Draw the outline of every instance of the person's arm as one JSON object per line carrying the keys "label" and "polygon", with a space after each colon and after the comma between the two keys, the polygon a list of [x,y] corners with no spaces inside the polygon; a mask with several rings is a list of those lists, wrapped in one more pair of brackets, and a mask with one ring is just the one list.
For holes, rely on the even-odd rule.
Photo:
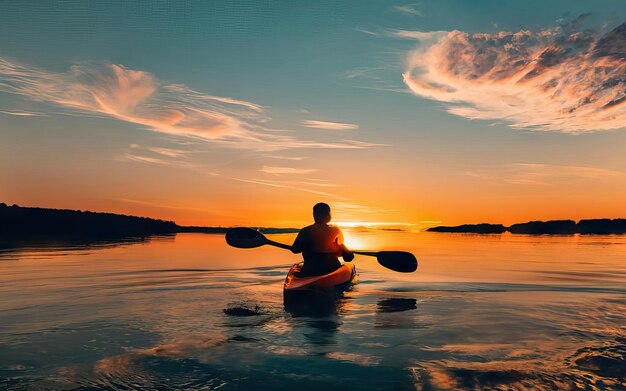
{"label": "person's arm", "polygon": [[349,262],[350,262],[354,259],[354,255],[347,247],[344,243],[344,239],[342,231],[338,227],[338,232],[337,243],[339,246],[341,250],[341,255],[344,261]]}
{"label": "person's arm", "polygon": [[291,249],[292,253],[297,254],[302,252],[303,251],[302,242],[302,229],[298,234],[291,247]]}

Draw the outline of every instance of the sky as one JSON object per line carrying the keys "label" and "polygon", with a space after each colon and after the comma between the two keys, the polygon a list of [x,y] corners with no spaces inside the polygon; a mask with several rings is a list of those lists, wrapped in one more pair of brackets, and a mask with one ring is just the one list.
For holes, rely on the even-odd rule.
{"label": "sky", "polygon": [[0,200],[8,204],[113,212],[167,219],[186,225],[301,226],[311,220],[311,205],[321,201],[331,204],[335,221],[422,227],[487,222],[508,224],[532,220],[626,217],[626,4],[623,0],[573,1],[293,1],[248,0],[171,2],[123,1],[0,1],[0,160]]}

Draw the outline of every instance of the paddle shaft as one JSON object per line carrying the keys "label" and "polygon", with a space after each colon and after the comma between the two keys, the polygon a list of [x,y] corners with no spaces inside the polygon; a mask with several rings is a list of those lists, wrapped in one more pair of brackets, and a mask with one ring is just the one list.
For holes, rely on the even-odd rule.
{"label": "paddle shaft", "polygon": [[267,240],[266,244],[268,244],[277,247],[289,250],[291,251],[292,249],[293,248],[289,245],[277,242],[267,239],[265,240]]}
{"label": "paddle shaft", "polygon": [[[285,249],[290,250],[293,248],[289,245],[277,242],[267,239],[267,243],[266,244]],[[354,254],[376,257],[378,256],[378,252],[366,251],[353,251]]]}

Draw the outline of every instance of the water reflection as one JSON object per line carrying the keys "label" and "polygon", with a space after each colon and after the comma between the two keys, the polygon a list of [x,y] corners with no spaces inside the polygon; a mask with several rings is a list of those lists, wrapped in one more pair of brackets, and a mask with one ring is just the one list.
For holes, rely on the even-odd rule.
{"label": "water reflection", "polygon": [[387,329],[413,329],[426,327],[423,322],[419,317],[419,313],[413,312],[417,308],[417,300],[413,298],[399,297],[393,297],[391,298],[382,298],[378,300],[376,314],[374,324],[374,328]]}
{"label": "water reflection", "polygon": [[346,311],[349,305],[349,299],[345,298],[343,289],[339,291],[332,289],[328,290],[306,291],[299,291],[285,292],[283,297],[284,301],[284,309],[294,317],[300,317],[304,316],[315,317],[324,317],[339,314]]}
{"label": "water reflection", "polygon": [[284,309],[290,316],[294,318],[294,323],[298,325],[302,330],[302,335],[306,338],[306,342],[316,346],[322,346],[333,345],[337,343],[336,333],[339,331],[341,324],[341,319],[350,309],[351,298],[344,295],[352,289],[351,286],[344,289],[338,289],[334,288],[323,290],[299,291],[292,291],[284,292],[283,299]]}
{"label": "water reflection", "polygon": [[626,339],[618,337],[614,340],[598,346],[588,346],[580,348],[573,354],[568,356],[558,349],[553,356],[548,358],[529,354],[519,357],[511,356],[504,360],[484,360],[480,362],[442,360],[415,363],[409,368],[417,389],[441,389],[445,390],[460,389],[540,389],[561,390],[611,390],[626,389],[626,367],[623,362],[626,355]]}
{"label": "water reflection", "polygon": [[147,244],[153,240],[166,241],[173,241],[176,234],[162,234],[164,235],[140,236],[126,236],[104,235],[63,236],[53,237],[48,236],[42,237],[34,236],[29,238],[19,237],[0,237],[0,259],[7,258],[17,258],[21,253],[28,252],[57,253],[64,251],[73,251],[110,248],[141,243]]}
{"label": "water reflection", "polygon": [[[360,283],[340,296],[284,298],[282,292],[283,278],[295,260],[292,254],[268,247],[241,252],[227,247],[221,235],[187,234],[106,245],[60,243],[14,249],[0,264],[0,389],[285,389],[289,388],[406,389],[625,389],[626,323],[626,237],[565,238],[471,237],[389,232],[382,234],[363,232],[366,241],[386,248],[413,251],[421,260],[419,272],[408,275],[390,272],[368,258],[357,258]],[[274,239],[290,242],[286,235]]]}
{"label": "water reflection", "polygon": [[387,312],[399,312],[417,309],[417,300],[412,298],[388,298],[379,300],[377,304],[378,308],[378,312],[384,313]]}

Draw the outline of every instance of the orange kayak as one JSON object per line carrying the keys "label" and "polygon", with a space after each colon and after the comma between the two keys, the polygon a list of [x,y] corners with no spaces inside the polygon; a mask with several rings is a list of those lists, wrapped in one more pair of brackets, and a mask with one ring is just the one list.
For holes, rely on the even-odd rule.
{"label": "orange kayak", "polygon": [[297,277],[293,274],[297,272],[302,268],[303,263],[295,264],[291,267],[284,283],[284,292],[295,291],[306,291],[324,289],[336,287],[356,282],[356,268],[353,262],[346,262],[338,269],[328,274],[320,276],[301,277]]}

